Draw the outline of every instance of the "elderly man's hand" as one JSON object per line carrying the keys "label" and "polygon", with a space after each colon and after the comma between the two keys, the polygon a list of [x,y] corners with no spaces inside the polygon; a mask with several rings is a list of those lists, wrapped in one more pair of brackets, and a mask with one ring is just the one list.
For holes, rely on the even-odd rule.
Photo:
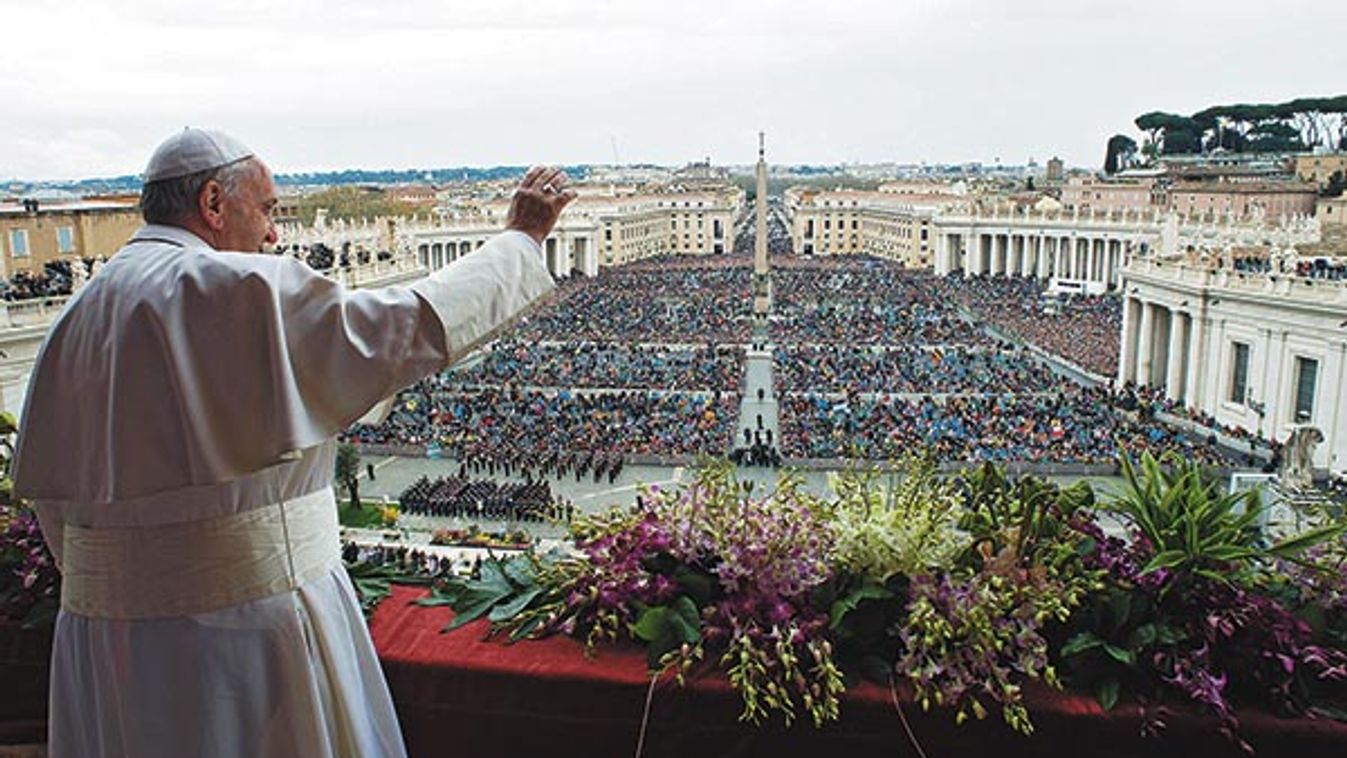
{"label": "elderly man's hand", "polygon": [[513,197],[506,224],[507,229],[522,231],[532,237],[541,245],[553,228],[561,212],[577,196],[574,191],[566,187],[568,179],[562,171],[556,168],[535,166],[529,170]]}

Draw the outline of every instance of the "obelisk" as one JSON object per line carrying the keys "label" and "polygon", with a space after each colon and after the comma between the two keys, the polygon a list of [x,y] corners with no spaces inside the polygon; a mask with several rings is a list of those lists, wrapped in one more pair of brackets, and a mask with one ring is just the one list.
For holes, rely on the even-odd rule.
{"label": "obelisk", "polygon": [[759,157],[756,167],[756,194],[755,201],[756,221],[754,271],[754,318],[760,322],[765,322],[770,303],[770,282],[767,252],[767,167],[765,161],[765,134],[759,132]]}

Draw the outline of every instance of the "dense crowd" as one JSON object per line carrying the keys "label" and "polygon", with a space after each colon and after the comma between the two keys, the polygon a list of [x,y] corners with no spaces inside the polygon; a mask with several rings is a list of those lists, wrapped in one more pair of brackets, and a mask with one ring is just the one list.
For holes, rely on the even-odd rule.
{"label": "dense crowd", "polygon": [[888,349],[834,345],[777,347],[774,357],[777,385],[782,392],[915,393],[955,394],[976,393],[1033,393],[1054,390],[1063,380],[1023,352],[1007,346],[999,350],[955,348],[950,349],[905,347]]}
{"label": "dense crowd", "polygon": [[944,297],[962,304],[984,322],[1014,337],[1035,345],[1103,377],[1113,377],[1117,372],[1121,332],[1121,299],[1113,295],[1045,295],[1041,282],[1037,279],[1016,277],[946,277],[939,280],[938,287]]}
{"label": "dense crowd", "polygon": [[[745,464],[777,465],[785,458],[891,458],[908,450],[928,449],[942,460],[999,460],[1099,463],[1114,461],[1120,444],[1132,451],[1169,449],[1212,462],[1219,458],[1211,439],[1193,441],[1149,418],[1157,404],[1147,398],[1082,388],[1056,376],[1028,351],[987,335],[985,325],[1107,376],[1116,362],[1120,316],[1117,297],[1047,297],[1036,280],[1015,278],[939,278],[866,257],[774,259],[772,321],[776,390],[781,400],[779,440],[768,429],[739,428],[739,387],[745,367],[741,344],[748,341],[749,260],[726,256],[704,260],[673,258],[648,261],[562,284],[560,296],[468,365],[422,382],[400,395],[394,412],[381,425],[352,427],[349,435],[360,442],[412,446],[461,461],[459,481],[471,474],[517,474],[529,481],[545,475],[615,479],[625,455],[677,456],[736,453]],[[460,502],[441,492],[439,510],[477,509],[476,495]]]}
{"label": "dense crowd", "polygon": [[539,522],[571,519],[574,510],[573,506],[559,502],[553,498],[550,484],[546,481],[498,482],[491,480],[474,480],[461,476],[439,478],[433,481],[423,476],[402,492],[398,499],[401,510],[406,513],[442,517],[469,517],[498,520]]}
{"label": "dense crowd", "polygon": [[466,390],[444,388],[439,377],[421,382],[400,394],[388,419],[376,426],[357,424],[348,431],[349,438],[362,443],[433,446],[454,460],[483,460],[536,461],[576,451],[618,456],[625,454],[675,456],[725,453],[739,408],[737,393],[698,394],[668,393],[635,390],[597,393],[523,391],[515,389],[485,388]]}
{"label": "dense crowd", "polygon": [[433,549],[428,550],[406,545],[362,544],[348,540],[343,542],[341,549],[343,559],[348,565],[365,564],[390,568],[403,575],[410,576],[442,576],[459,575],[476,577],[480,575],[482,560],[480,555],[458,557]]}
{"label": "dense crowd", "polygon": [[1193,441],[1155,422],[1146,423],[1116,409],[1106,390],[1073,388],[1056,393],[1029,396],[1023,395],[936,398],[831,398],[815,394],[792,395],[785,399],[781,433],[784,453],[789,457],[889,459],[916,452],[929,452],[942,461],[1040,461],[1060,463],[1110,463],[1116,459],[1119,444],[1134,455],[1143,450],[1178,450],[1186,456],[1216,463],[1224,459],[1212,443]]}
{"label": "dense crowd", "polygon": [[748,341],[749,325],[747,306],[750,278],[748,268],[725,267],[721,268],[683,268],[668,270],[602,269],[597,277],[567,282],[559,288],[558,302],[521,322],[510,338],[526,341],[561,340],[695,343]]}
{"label": "dense crowd", "polygon": [[979,327],[962,318],[955,306],[941,296],[929,274],[913,272],[877,259],[853,257],[823,261],[788,259],[772,275],[773,298],[772,337],[778,344],[990,345],[990,341]]}
{"label": "dense crowd", "polygon": [[73,264],[83,266],[87,277],[93,268],[93,261],[76,259],[51,261],[45,263],[41,271],[34,273],[20,270],[7,280],[0,281],[0,293],[6,301],[17,301],[35,298],[64,296],[72,293],[74,278]]}
{"label": "dense crowd", "polygon": [[496,385],[592,388],[649,388],[706,391],[736,391],[742,381],[744,367],[743,350],[732,346],[679,348],[584,342],[548,343],[505,341],[493,344],[484,354],[481,361],[468,368],[454,372],[453,378],[464,385]]}

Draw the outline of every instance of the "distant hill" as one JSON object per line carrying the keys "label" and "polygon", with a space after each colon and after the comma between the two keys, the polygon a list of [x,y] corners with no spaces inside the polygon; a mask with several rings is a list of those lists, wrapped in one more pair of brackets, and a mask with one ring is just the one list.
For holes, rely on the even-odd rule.
{"label": "distant hill", "polygon": [[[337,171],[276,174],[277,185],[284,187],[302,186],[389,185],[427,182],[438,185],[460,182],[507,180],[520,177],[527,171],[527,166],[495,166],[491,167],[464,167],[392,170],[348,169]],[[0,182],[0,195],[20,195],[38,190],[65,190],[79,195],[120,194],[139,193],[142,182],[137,174],[66,181],[35,181],[17,180]],[[835,166],[791,166],[793,174],[805,176],[834,174],[837,170]],[[578,179],[589,176],[591,164],[578,164],[562,167],[571,176]],[[624,164],[624,168],[660,168],[654,164]]]}

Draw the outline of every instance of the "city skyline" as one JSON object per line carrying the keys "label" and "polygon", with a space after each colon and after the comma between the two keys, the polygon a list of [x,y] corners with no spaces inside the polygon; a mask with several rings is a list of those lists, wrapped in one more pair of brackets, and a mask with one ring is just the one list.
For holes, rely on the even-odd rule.
{"label": "city skyline", "polygon": [[1104,9],[1049,0],[1000,4],[970,0],[894,4],[863,0],[817,4],[753,2],[728,5],[693,0],[676,8],[645,2],[574,0],[536,8],[521,2],[457,2],[452,9],[418,0],[387,8],[342,0],[270,4],[247,0],[216,9],[187,8],[162,0],[117,3],[34,1],[2,11],[14,33],[1,48],[0,179],[55,180],[138,174],[155,143],[187,124],[226,128],[252,146],[279,172],[507,165],[647,163],[677,165],[709,157],[717,164],[750,165],[758,130],[773,134],[772,164],[1027,162],[1059,155],[1073,166],[1101,166],[1107,138],[1117,132],[1138,136],[1131,120],[1150,109],[1189,113],[1217,103],[1272,101],[1337,93],[1347,56],[1334,36],[1347,18],[1347,9],[1296,1],[1276,7],[1244,2],[1171,4],[1144,2]]}

